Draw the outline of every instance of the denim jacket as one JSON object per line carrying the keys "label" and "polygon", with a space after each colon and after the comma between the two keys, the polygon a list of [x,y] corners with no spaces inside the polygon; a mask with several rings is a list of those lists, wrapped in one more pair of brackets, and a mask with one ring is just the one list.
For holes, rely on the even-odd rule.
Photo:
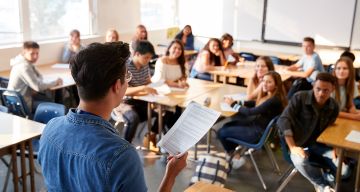
{"label": "denim jacket", "polygon": [[315,107],[316,102],[313,91],[312,90],[308,91],[301,91],[295,94],[279,118],[277,124],[281,132],[286,136],[293,136],[296,146],[308,147],[303,145],[310,142],[316,142],[314,141],[309,141],[312,137],[315,130],[319,134],[329,125],[335,122],[339,112],[339,108],[336,102],[333,98],[329,98],[324,107],[320,110]]}
{"label": "denim jacket", "polygon": [[67,115],[62,117],[56,118],[50,121],[45,128],[40,140],[40,147],[38,156],[38,160],[42,167],[42,170],[48,191],[148,191],[145,182],[144,175],[141,161],[135,149],[128,142],[121,138],[117,132],[109,122],[95,115],[84,113],[78,113],[76,109],[71,109]]}

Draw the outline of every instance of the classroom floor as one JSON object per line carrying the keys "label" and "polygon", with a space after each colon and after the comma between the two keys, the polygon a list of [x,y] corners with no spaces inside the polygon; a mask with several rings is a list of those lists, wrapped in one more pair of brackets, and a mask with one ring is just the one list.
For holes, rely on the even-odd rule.
{"label": "classroom floor", "polygon": [[[248,157],[245,165],[237,170],[233,170],[228,176],[225,187],[236,191],[253,192],[264,191],[249,158]],[[163,157],[139,150],[139,154],[143,162],[145,176],[147,185],[150,192],[156,191],[164,173],[166,164]],[[278,182],[281,176],[273,171],[273,168],[264,150],[262,150],[255,153],[254,157],[258,164],[260,170],[268,187],[268,191],[275,191],[279,184]],[[177,178],[173,190],[174,192],[183,191],[188,187],[190,179],[195,169],[196,163],[195,161],[191,160],[192,152],[189,152],[188,165],[180,174]],[[286,187],[284,191],[299,192],[310,192],[314,191],[313,186],[299,174],[297,174]],[[281,172],[284,173],[288,167],[288,163],[283,160],[280,150],[275,150],[274,153],[277,161],[280,167]],[[35,173],[36,191],[46,191],[43,178],[41,174]],[[341,191],[347,192],[348,191],[353,191],[354,181],[354,173],[350,179],[342,182],[342,187]],[[6,166],[0,161],[0,190],[3,190],[4,182],[7,170]],[[214,136],[212,139],[213,150],[223,151],[219,142]],[[205,151],[205,140],[204,138],[199,146],[199,154],[204,153]],[[136,136],[134,143],[136,145],[142,144],[142,137],[143,133],[139,133],[140,137]],[[11,177],[6,191],[13,191]],[[4,158],[8,161],[9,157]],[[40,169],[38,164],[37,167]]]}

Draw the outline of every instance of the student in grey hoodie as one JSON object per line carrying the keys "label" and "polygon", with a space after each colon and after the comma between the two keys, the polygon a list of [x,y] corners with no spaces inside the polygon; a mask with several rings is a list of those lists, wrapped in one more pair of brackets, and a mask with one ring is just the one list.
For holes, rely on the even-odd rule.
{"label": "student in grey hoodie", "polygon": [[38,60],[39,56],[39,44],[33,41],[26,41],[23,45],[23,49],[22,53],[16,56],[15,58],[11,59],[10,64],[12,67],[9,80],[8,89],[18,91],[23,97],[29,109],[32,110],[32,105],[33,97],[36,97],[37,93],[58,85],[62,85],[62,79],[60,78],[49,82],[45,82],[42,76],[38,71],[33,64]]}

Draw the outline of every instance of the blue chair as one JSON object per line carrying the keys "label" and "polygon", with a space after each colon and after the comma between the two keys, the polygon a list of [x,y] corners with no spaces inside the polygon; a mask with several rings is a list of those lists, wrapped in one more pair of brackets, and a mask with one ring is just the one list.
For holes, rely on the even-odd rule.
{"label": "blue chair", "polygon": [[[63,116],[65,115],[66,109],[64,105],[56,103],[46,102],[42,102],[44,103],[40,103],[36,109],[33,120],[38,122],[46,124],[53,118]],[[33,151],[35,152],[34,157],[35,159],[37,156],[36,152],[37,152],[39,148],[39,139],[37,138],[35,139],[33,139]]]}
{"label": "blue chair", "polygon": [[273,166],[275,168],[276,172],[280,173],[280,169],[275,159],[273,152],[272,152],[270,147],[267,143],[267,141],[276,125],[276,122],[279,116],[276,116],[269,122],[262,136],[258,142],[256,143],[250,143],[234,138],[226,138],[226,140],[230,141],[239,145],[245,148],[244,154],[250,156],[252,163],[255,168],[255,169],[265,191],[266,189],[267,191],[267,187],[260,172],[256,163],[253,156],[253,152],[257,150],[261,149],[264,147],[268,155],[269,156]]}
{"label": "blue chair", "polygon": [[33,120],[39,122],[46,124],[47,123],[53,118],[65,115],[66,109],[64,105],[56,103],[46,102],[41,102],[36,109]]}
{"label": "blue chair", "polygon": [[278,57],[274,56],[269,56],[273,64],[277,64],[277,65],[281,64],[281,61]]}
{"label": "blue chair", "polygon": [[257,57],[257,56],[251,53],[247,52],[241,52],[239,53],[240,57],[242,57],[247,61],[256,61]]}
{"label": "blue chair", "polygon": [[9,80],[9,79],[4,77],[0,77],[0,87],[5,88],[7,88]]}
{"label": "blue chair", "polygon": [[21,94],[16,91],[12,90],[4,89],[5,88],[0,88],[0,92],[2,92],[2,97],[3,105],[7,107],[9,109],[9,113],[11,113],[18,116],[26,118],[31,118],[31,113],[23,98]]}

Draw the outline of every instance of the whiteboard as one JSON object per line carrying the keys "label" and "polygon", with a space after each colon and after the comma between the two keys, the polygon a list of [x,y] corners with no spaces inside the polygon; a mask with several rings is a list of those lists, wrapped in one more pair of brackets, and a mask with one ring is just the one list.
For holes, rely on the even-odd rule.
{"label": "whiteboard", "polygon": [[265,40],[270,40],[288,42],[295,42],[300,43],[305,36],[310,36],[315,38],[316,44],[321,45],[335,46],[350,47],[350,42],[351,32],[355,6],[355,0],[277,0],[268,0],[266,16]]}

